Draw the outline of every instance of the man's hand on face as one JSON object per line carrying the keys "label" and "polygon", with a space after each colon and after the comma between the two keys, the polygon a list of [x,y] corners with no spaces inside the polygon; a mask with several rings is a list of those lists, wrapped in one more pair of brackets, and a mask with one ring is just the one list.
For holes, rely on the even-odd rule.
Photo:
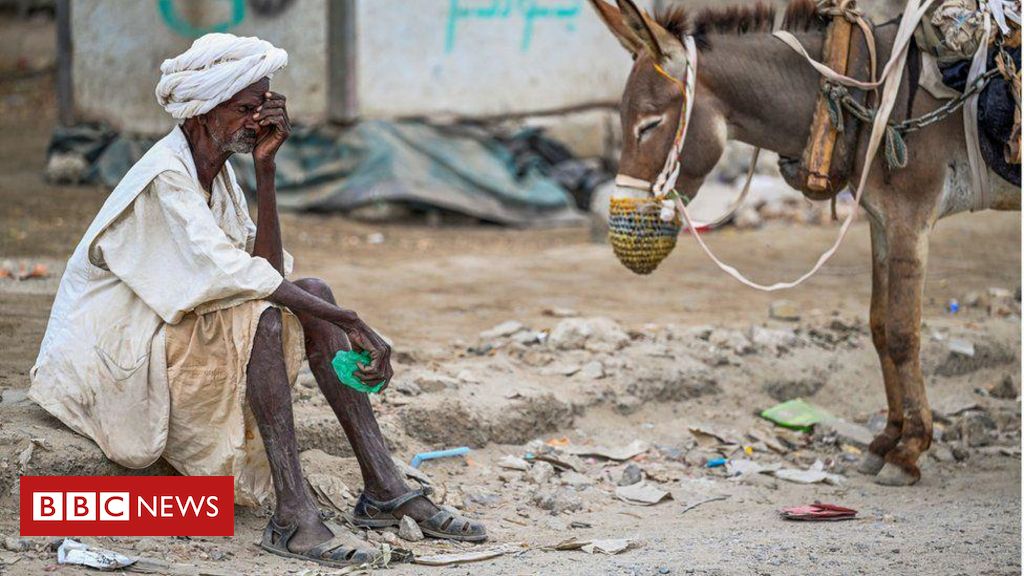
{"label": "man's hand on face", "polygon": [[354,324],[343,327],[354,350],[360,350],[368,352],[371,358],[371,364],[355,372],[355,376],[368,385],[375,385],[383,381],[385,383],[381,390],[386,389],[393,375],[393,371],[390,363],[391,347],[372,329],[360,320]]}
{"label": "man's hand on face", "polygon": [[255,162],[260,163],[273,161],[279,148],[289,136],[291,128],[285,104],[285,96],[274,92],[266,92],[263,104],[257,107],[253,117],[260,124],[260,130],[257,135],[257,142],[252,154]]}

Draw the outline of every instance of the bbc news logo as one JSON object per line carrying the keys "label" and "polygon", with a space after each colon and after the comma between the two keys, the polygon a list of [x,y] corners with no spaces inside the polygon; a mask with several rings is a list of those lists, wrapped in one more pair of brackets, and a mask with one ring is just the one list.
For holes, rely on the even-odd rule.
{"label": "bbc news logo", "polygon": [[232,536],[234,531],[234,482],[231,476],[198,477],[194,476],[146,477],[23,476],[20,480],[20,533],[25,536]]}

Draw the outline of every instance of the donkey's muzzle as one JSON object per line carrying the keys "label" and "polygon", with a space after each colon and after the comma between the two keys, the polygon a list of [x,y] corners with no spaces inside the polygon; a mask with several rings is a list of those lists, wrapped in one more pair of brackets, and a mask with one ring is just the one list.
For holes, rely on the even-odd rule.
{"label": "donkey's muzzle", "polygon": [[661,204],[659,200],[645,193],[642,197],[629,196],[623,197],[617,195],[610,198],[609,217],[609,241],[617,258],[622,264],[635,273],[644,275],[652,272],[674,249],[681,227],[678,216],[668,221],[661,220]]}

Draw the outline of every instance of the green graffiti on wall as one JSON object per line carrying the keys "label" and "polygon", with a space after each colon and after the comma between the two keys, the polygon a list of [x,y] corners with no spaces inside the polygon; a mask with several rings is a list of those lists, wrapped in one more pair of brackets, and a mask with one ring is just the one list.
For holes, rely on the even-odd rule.
{"label": "green graffiti on wall", "polygon": [[226,32],[238,25],[244,20],[246,11],[245,0],[217,0],[231,2],[231,14],[228,19],[207,26],[197,27],[177,13],[174,0],[158,0],[159,12],[166,25],[175,33],[186,38],[195,38],[211,32]]}

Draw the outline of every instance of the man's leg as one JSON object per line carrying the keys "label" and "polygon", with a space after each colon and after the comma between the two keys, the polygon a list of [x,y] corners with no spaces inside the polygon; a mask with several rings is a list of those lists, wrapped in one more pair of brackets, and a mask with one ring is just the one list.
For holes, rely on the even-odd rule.
{"label": "man's leg", "polygon": [[[303,327],[307,356],[312,371],[323,394],[335,413],[349,440],[360,466],[366,495],[376,500],[389,500],[405,493],[410,490],[391,458],[376,420],[367,395],[356,391],[342,384],[338,379],[331,364],[334,355],[337,351],[350,349],[349,340],[337,325],[300,313],[298,317]],[[438,508],[425,498],[416,498],[401,506],[396,512],[397,516],[408,515],[420,522],[438,513]],[[324,300],[335,303],[333,294],[328,286],[320,280],[308,278],[297,281],[296,285]]]}
{"label": "man's leg", "polygon": [[298,530],[288,544],[291,552],[302,552],[331,538],[333,534],[321,521],[318,510],[307,489],[301,470],[294,428],[290,386],[283,357],[282,333],[283,329],[281,311],[270,307],[260,318],[247,371],[247,400],[254,414],[269,460],[276,497],[275,521],[282,525],[298,525]]}

